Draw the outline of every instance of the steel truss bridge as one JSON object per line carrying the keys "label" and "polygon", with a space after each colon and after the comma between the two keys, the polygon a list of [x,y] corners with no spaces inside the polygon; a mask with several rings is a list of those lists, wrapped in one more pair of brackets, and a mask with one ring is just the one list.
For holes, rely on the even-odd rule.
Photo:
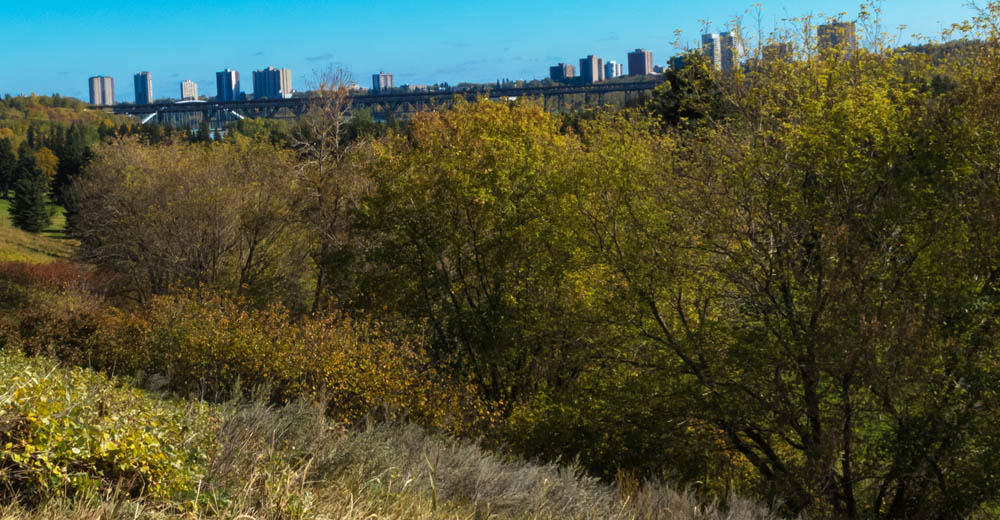
{"label": "steel truss bridge", "polygon": [[[406,118],[417,112],[450,106],[458,99],[473,101],[484,97],[494,100],[512,100],[525,97],[536,99],[549,111],[565,112],[596,105],[614,104],[621,106],[646,98],[663,79],[654,79],[634,82],[610,83],[583,86],[505,87],[488,89],[357,94],[350,97],[351,109],[368,109],[376,119]],[[230,122],[250,118],[291,119],[299,117],[309,110],[315,98],[298,97],[289,99],[270,99],[222,102],[214,101],[186,101],[146,104],[120,104],[109,107],[92,107],[135,117],[143,123],[155,122],[183,128],[196,128],[205,120],[213,131],[223,131]]]}

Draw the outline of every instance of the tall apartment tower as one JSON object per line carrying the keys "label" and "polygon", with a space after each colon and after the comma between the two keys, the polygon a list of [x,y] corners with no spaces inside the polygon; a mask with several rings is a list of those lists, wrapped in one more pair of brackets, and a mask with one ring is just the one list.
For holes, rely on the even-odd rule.
{"label": "tall apartment tower", "polygon": [[644,49],[636,49],[635,51],[628,53],[628,76],[648,75],[654,73],[653,64],[652,52]]}
{"label": "tall apartment tower", "polygon": [[550,67],[550,78],[554,81],[564,81],[575,77],[575,66],[563,63],[559,63],[558,65]]}
{"label": "tall apartment tower", "polygon": [[702,35],[702,52],[708,59],[714,69],[719,70],[721,69],[722,58],[721,51],[721,44],[719,34],[711,33]]}
{"label": "tall apartment tower", "polygon": [[604,61],[602,58],[598,58],[592,55],[590,55],[579,60],[580,66],[580,76],[585,84],[592,84],[605,80]]}
{"label": "tall apartment tower", "polygon": [[736,69],[743,61],[745,54],[744,46],[739,34],[734,31],[729,32],[705,34],[702,37],[702,51],[708,58],[716,70],[720,70],[724,72],[729,72]]}
{"label": "tall apartment tower", "polygon": [[825,49],[839,47],[843,46],[848,52],[856,50],[858,45],[855,22],[833,22],[828,24],[817,26],[817,37],[820,48]]}
{"label": "tall apartment tower", "polygon": [[186,80],[180,83],[181,93],[181,100],[198,100],[198,88],[196,83],[190,80]]}
{"label": "tall apartment tower", "polygon": [[610,60],[605,63],[604,68],[604,73],[605,79],[611,79],[616,78],[622,76],[622,64],[618,63],[614,60]]}
{"label": "tall apartment tower", "polygon": [[288,68],[277,69],[273,67],[269,67],[265,69],[253,72],[253,90],[255,99],[287,99],[292,97],[291,73]]}
{"label": "tall apartment tower", "polygon": [[139,72],[134,75],[135,104],[150,104],[153,102],[153,98],[151,76],[149,72]]}
{"label": "tall apartment tower", "polygon": [[89,78],[90,103],[93,105],[114,105],[114,82],[112,77],[96,76]]}
{"label": "tall apartment tower", "polygon": [[223,71],[216,73],[217,85],[217,101],[237,101],[240,97],[240,76],[238,71],[233,71],[227,68]]}
{"label": "tall apartment tower", "polygon": [[373,88],[371,89],[375,92],[379,92],[391,89],[393,88],[393,75],[382,72],[377,74],[373,74],[372,79]]}

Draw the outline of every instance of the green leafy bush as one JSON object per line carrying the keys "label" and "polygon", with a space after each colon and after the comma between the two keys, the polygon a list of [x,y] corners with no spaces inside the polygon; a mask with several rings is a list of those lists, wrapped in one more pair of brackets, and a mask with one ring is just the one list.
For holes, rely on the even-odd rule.
{"label": "green leafy bush", "polygon": [[80,497],[117,493],[166,499],[187,495],[194,491],[203,473],[215,422],[206,405],[167,402],[151,399],[140,391],[118,387],[113,380],[84,369],[62,369],[42,358],[25,358],[21,353],[1,352],[0,357],[0,497],[4,501],[15,499],[27,503],[36,503],[61,495]]}

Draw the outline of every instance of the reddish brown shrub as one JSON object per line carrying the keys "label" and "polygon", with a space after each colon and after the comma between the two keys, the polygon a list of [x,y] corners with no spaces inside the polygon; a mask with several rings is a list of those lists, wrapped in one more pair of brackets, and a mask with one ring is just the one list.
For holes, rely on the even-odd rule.
{"label": "reddish brown shrub", "polygon": [[101,277],[92,267],[77,263],[66,261],[59,261],[45,264],[21,262],[0,262],[0,280],[5,280],[21,286],[54,290],[81,289],[91,292],[101,285],[99,282]]}

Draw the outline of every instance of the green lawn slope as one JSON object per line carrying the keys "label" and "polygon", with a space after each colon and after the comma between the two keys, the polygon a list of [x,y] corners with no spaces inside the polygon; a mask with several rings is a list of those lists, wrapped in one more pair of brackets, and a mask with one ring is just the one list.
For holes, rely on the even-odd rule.
{"label": "green lawn slope", "polygon": [[63,208],[57,207],[51,226],[45,231],[38,234],[28,233],[14,227],[10,219],[9,210],[10,201],[0,198],[0,261],[20,261],[34,263],[46,263],[61,259],[66,259],[70,257],[77,242],[66,237],[65,230],[65,218]]}

